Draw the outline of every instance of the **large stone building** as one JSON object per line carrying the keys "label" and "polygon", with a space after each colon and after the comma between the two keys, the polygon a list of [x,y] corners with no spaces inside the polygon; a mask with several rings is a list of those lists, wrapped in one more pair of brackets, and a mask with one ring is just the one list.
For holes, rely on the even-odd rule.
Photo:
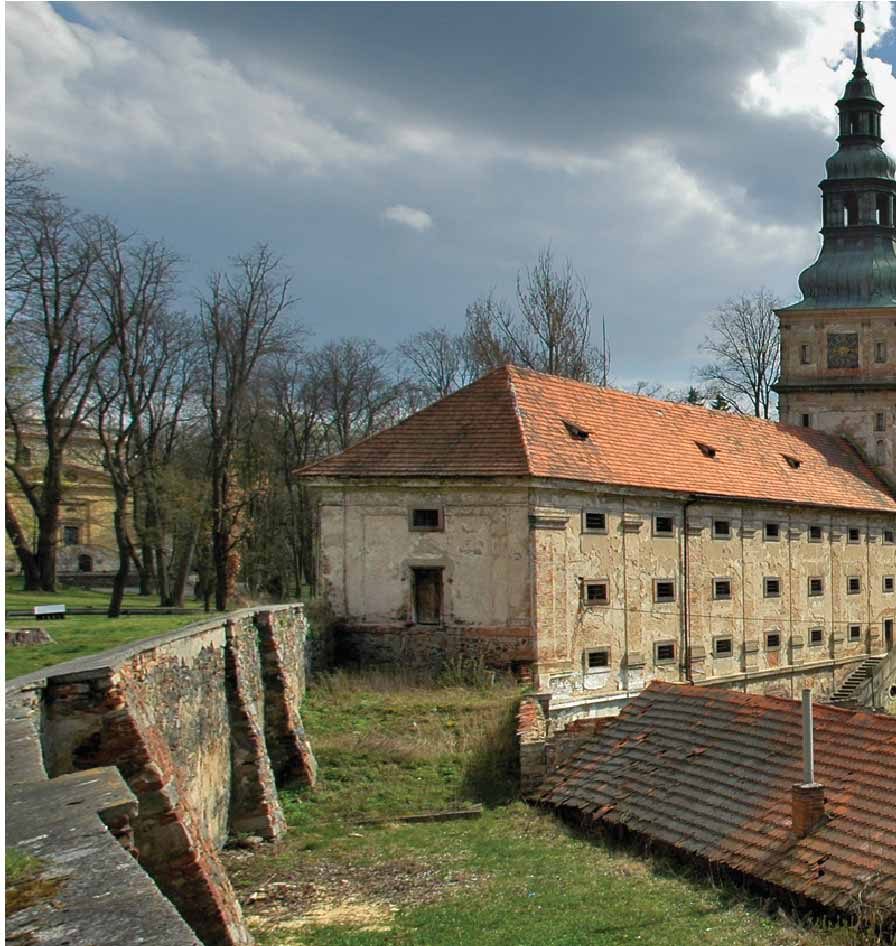
{"label": "large stone building", "polygon": [[781,424],[650,399],[507,366],[428,408],[399,425],[302,471],[316,496],[319,586],[339,625],[340,643],[361,659],[435,664],[455,654],[480,655],[493,663],[532,665],[539,686],[570,702],[583,697],[620,701],[652,679],[708,682],[788,695],[807,683],[829,693],[865,658],[892,648],[896,615],[896,494],[893,489],[896,388],[896,229],[893,225],[894,163],[880,150],[879,111],[859,54],[854,75],[840,104],[841,136],[825,182],[825,249],[801,279],[805,300],[782,311]]}

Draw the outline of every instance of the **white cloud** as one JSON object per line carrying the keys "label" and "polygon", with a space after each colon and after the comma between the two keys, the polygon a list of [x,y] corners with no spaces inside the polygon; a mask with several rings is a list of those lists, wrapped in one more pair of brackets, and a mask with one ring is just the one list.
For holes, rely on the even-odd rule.
{"label": "white cloud", "polygon": [[[793,36],[801,42],[781,54],[774,70],[756,72],[749,76],[739,95],[739,103],[745,110],[765,113],[776,117],[801,116],[809,119],[819,127],[836,134],[836,111],[832,104],[841,96],[854,67],[856,33],[848,30],[844,3],[788,3],[782,6],[794,19]],[[864,63],[879,99],[885,102],[896,102],[896,79],[889,64],[867,53],[890,28],[892,12],[890,2],[865,3]],[[885,138],[890,115],[885,109],[882,121]]]}
{"label": "white cloud", "polygon": [[407,226],[421,232],[433,227],[433,220],[429,213],[421,209],[409,207],[405,205],[395,205],[386,209],[383,214],[384,219],[396,223]]}

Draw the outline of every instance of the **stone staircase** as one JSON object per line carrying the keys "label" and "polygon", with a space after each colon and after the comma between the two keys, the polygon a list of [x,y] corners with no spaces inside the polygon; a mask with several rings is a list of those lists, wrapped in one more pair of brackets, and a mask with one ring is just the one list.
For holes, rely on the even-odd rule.
{"label": "stone staircase", "polygon": [[831,697],[830,703],[836,706],[853,710],[870,709],[855,699],[858,692],[873,675],[881,662],[885,659],[885,655],[868,656],[844,681]]}

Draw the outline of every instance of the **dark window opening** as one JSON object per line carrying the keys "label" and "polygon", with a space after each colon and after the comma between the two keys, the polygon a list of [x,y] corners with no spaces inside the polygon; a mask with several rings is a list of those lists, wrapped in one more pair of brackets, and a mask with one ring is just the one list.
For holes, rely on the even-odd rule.
{"label": "dark window opening", "polygon": [[894,579],[894,576],[885,576],[883,579],[883,590],[885,593],[889,593],[893,592],[896,587],[896,579]]}
{"label": "dark window opening", "polygon": [[657,535],[672,535],[674,532],[674,520],[672,516],[657,515],[654,520],[654,533]]}
{"label": "dark window opening", "polygon": [[63,544],[67,546],[80,544],[80,530],[78,526],[63,526]]}
{"label": "dark window opening", "polygon": [[715,537],[723,538],[727,538],[731,536],[731,524],[729,520],[714,520],[713,527],[713,533]]}
{"label": "dark window opening", "polygon": [[766,648],[769,650],[779,649],[781,645],[781,636],[779,632],[771,632],[766,635]]}
{"label": "dark window opening", "polygon": [[777,540],[780,536],[780,524],[775,522],[767,522],[764,527],[764,536],[766,540]]}
{"label": "dark window opening", "polygon": [[93,564],[92,557],[87,554],[80,554],[78,557],[78,570],[81,572],[93,572]]}
{"label": "dark window opening", "polygon": [[442,568],[413,568],[414,615],[415,623],[436,625],[442,623]]}
{"label": "dark window opening", "polygon": [[608,590],[608,584],[606,581],[584,582],[584,601],[586,605],[607,605],[609,601]]}
{"label": "dark window opening", "polygon": [[885,342],[875,342],[875,363],[880,364],[886,363],[887,357],[887,347]]}
{"label": "dark window opening", "polygon": [[797,458],[787,455],[783,455],[785,460],[790,468],[795,469],[799,469],[801,465],[801,461]]}
{"label": "dark window opening", "polygon": [[779,597],[781,592],[780,578],[764,578],[764,593],[765,597]]}
{"label": "dark window opening", "polygon": [[848,194],[844,205],[845,223],[848,227],[858,224],[858,199],[856,194]]}
{"label": "dark window opening", "polygon": [[824,595],[824,583],[822,578],[818,577],[809,578],[809,596],[815,597]]}
{"label": "dark window opening", "polygon": [[852,595],[859,594],[861,591],[861,579],[858,577],[850,577],[847,581],[847,594]]}
{"label": "dark window opening", "polygon": [[823,643],[823,628],[812,628],[810,631],[810,638],[809,643],[813,646],[817,646]]}
{"label": "dark window opening", "polygon": [[810,365],[810,360],[809,347],[806,343],[800,346],[800,365]]}
{"label": "dark window opening", "polygon": [[894,641],[894,623],[893,619],[885,619],[883,623],[884,642],[887,650],[891,649]]}
{"label": "dark window opening", "polygon": [[861,625],[849,625],[849,641],[856,641],[861,639]]}
{"label": "dark window opening", "polygon": [[848,542],[852,544],[856,544],[860,542],[860,530],[857,528],[848,528]]}
{"label": "dark window opening", "polygon": [[875,415],[875,419],[874,428],[875,432],[883,432],[885,429],[885,416],[883,412],[877,412]]}
{"label": "dark window opening", "polygon": [[823,537],[822,532],[822,528],[819,526],[809,526],[809,542],[821,542]]}
{"label": "dark window opening", "polygon": [[883,544],[892,544],[896,543],[896,533],[892,530],[883,530]]}
{"label": "dark window opening", "polygon": [[590,432],[569,421],[563,421],[569,435],[575,439],[583,441],[588,439]]}
{"label": "dark window opening", "polygon": [[890,214],[891,212],[891,202],[888,195],[877,195],[876,200],[876,218],[879,225],[890,226],[892,222]]}
{"label": "dark window opening", "polygon": [[427,531],[437,531],[441,529],[443,522],[441,510],[437,508],[416,508],[412,510],[411,521],[411,528],[416,530]]}
{"label": "dark window opening", "polygon": [[714,597],[719,600],[726,600],[731,598],[732,594],[731,583],[730,579],[714,579]]}
{"label": "dark window opening", "polygon": [[800,414],[800,423],[802,427],[807,428],[811,428],[811,415],[807,413]]}
{"label": "dark window opening", "polygon": [[656,580],[654,588],[654,597],[656,602],[666,602],[675,600],[675,582],[668,580]]}
{"label": "dark window opening", "polygon": [[676,647],[674,642],[664,642],[655,644],[655,663],[667,663],[674,662],[676,658]]}
{"label": "dark window opening", "polygon": [[708,458],[715,458],[717,452],[715,448],[703,443],[697,441],[697,445],[703,455]]}
{"label": "dark window opening", "polygon": [[585,531],[594,532],[605,532],[607,529],[606,516],[604,512],[590,511],[584,512],[584,521]]}
{"label": "dark window opening", "polygon": [[730,656],[733,652],[733,640],[729,637],[723,638],[716,638],[714,642],[714,654],[717,656]]}
{"label": "dark window opening", "polygon": [[600,649],[588,651],[586,655],[586,663],[588,669],[604,669],[609,667],[610,663],[610,653],[609,648],[602,648]]}

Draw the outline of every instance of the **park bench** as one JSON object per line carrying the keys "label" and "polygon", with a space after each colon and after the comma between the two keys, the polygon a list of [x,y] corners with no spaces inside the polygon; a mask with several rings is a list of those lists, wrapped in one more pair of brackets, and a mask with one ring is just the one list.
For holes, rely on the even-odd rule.
{"label": "park bench", "polygon": [[65,605],[61,604],[53,604],[51,605],[41,605],[33,607],[33,615],[36,620],[60,620],[65,618]]}

